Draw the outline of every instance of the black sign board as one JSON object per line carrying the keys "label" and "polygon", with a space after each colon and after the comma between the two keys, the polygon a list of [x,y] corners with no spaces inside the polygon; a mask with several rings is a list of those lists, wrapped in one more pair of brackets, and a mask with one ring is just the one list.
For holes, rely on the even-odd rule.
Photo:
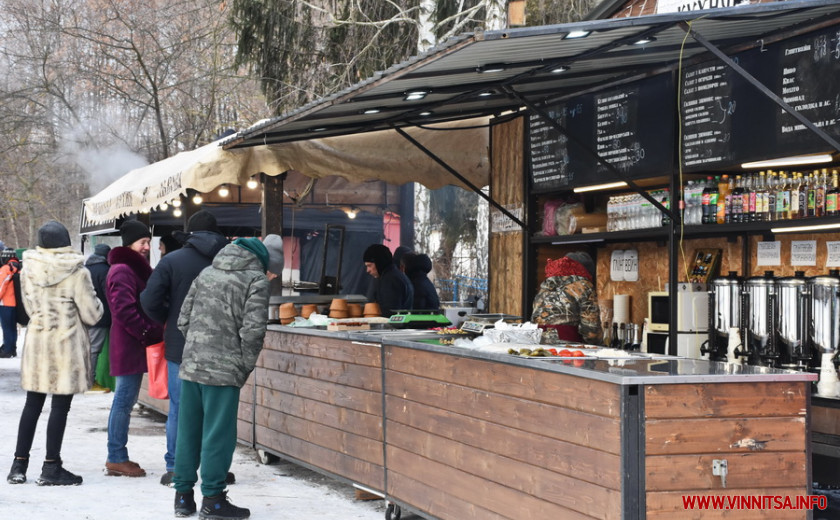
{"label": "black sign board", "polygon": [[532,186],[536,189],[553,189],[616,181],[616,176],[595,159],[595,153],[630,178],[638,178],[670,172],[673,166],[673,143],[671,138],[674,118],[673,86],[670,75],[662,75],[613,89],[577,97],[560,104],[553,105],[546,110],[560,126],[565,128],[573,140],[555,129],[539,115],[531,114],[529,130]]}

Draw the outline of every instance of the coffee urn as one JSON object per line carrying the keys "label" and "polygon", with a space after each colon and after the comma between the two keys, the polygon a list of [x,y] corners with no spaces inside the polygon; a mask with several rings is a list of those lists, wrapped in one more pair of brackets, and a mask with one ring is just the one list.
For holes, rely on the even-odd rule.
{"label": "coffee urn", "polygon": [[753,365],[778,366],[780,356],[777,349],[773,330],[776,300],[775,295],[775,281],[773,277],[773,271],[765,271],[764,276],[751,277],[746,280],[744,284],[743,300],[745,312],[745,328],[744,341],[748,357],[748,362]]}
{"label": "coffee urn", "polygon": [[[701,354],[708,354],[711,361],[736,361],[727,359],[727,352],[730,329],[735,328],[740,330],[742,326],[741,319],[741,296],[743,283],[735,271],[730,271],[728,275],[716,278],[710,282],[711,286],[709,293],[709,338],[700,348]],[[742,346],[735,354],[747,355]]]}
{"label": "coffee urn", "polygon": [[778,363],[780,367],[784,368],[801,370],[806,369],[811,358],[809,344],[807,340],[808,330],[808,290],[807,281],[802,271],[796,271],[793,277],[777,278],[776,283],[776,298],[777,304],[775,326],[777,345]]}
{"label": "coffee urn", "polygon": [[831,270],[828,275],[816,276],[808,280],[808,289],[810,296],[810,313],[809,342],[810,351],[813,357],[811,367],[820,367],[821,356],[828,355],[833,358],[840,347],[840,273],[836,270]]}

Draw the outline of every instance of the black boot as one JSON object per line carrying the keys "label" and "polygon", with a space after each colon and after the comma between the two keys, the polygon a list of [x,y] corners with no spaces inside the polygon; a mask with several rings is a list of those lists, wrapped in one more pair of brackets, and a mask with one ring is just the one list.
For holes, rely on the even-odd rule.
{"label": "black boot", "polygon": [[42,472],[40,476],[36,481],[36,484],[42,486],[57,486],[80,485],[83,480],[81,476],[75,475],[63,468],[61,459],[53,461],[45,461],[42,467]]}
{"label": "black boot", "polygon": [[5,350],[0,349],[0,358],[12,358],[16,357],[16,352],[5,351]]}
{"label": "black boot", "polygon": [[174,509],[176,517],[188,517],[192,515],[196,512],[196,504],[194,498],[194,491],[192,490],[185,493],[180,493],[176,491]]}
{"label": "black boot", "polygon": [[250,509],[237,507],[228,501],[226,492],[210,497],[204,497],[202,501],[202,507],[199,514],[200,520],[227,520],[231,519],[238,520],[243,520],[249,518],[250,514]]}
{"label": "black boot", "polygon": [[26,473],[28,466],[29,459],[21,459],[16,457],[13,462],[10,472],[7,477],[7,482],[10,484],[22,484],[26,482]]}

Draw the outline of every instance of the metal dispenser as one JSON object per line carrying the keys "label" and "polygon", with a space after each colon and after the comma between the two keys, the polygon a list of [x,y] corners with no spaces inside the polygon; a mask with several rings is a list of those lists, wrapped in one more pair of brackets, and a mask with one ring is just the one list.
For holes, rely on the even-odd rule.
{"label": "metal dispenser", "polygon": [[780,355],[776,346],[774,330],[774,321],[776,300],[775,291],[775,281],[773,277],[773,271],[766,271],[763,276],[751,277],[746,280],[744,286],[743,298],[745,314],[745,327],[744,342],[750,364],[769,366],[778,366]]}
{"label": "metal dispenser", "polygon": [[[700,354],[708,354],[711,361],[727,361],[727,351],[730,328],[742,329],[742,313],[741,296],[743,284],[735,271],[730,271],[728,275],[711,280],[711,289],[709,293],[709,339],[701,345]],[[742,348],[736,351],[736,355],[746,356],[746,349]]]}
{"label": "metal dispenser", "polygon": [[836,270],[831,270],[828,275],[816,276],[808,280],[807,284],[810,297],[810,321],[808,346],[813,359],[811,365],[818,367],[820,362],[819,358],[826,353],[835,356],[840,346],[840,273]]}
{"label": "metal dispenser", "polygon": [[775,349],[779,367],[801,370],[806,369],[812,356],[808,340],[808,290],[807,281],[802,271],[796,271],[793,277],[778,278],[775,283],[776,297],[775,328],[777,349]]}

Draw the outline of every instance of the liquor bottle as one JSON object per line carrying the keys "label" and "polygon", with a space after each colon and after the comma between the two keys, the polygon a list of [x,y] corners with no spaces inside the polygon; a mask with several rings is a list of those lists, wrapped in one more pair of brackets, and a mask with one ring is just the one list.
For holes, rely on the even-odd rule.
{"label": "liquor bottle", "polygon": [[790,202],[791,206],[789,213],[789,219],[799,219],[799,197],[801,190],[800,180],[801,174],[798,172],[793,172],[792,175],[790,192],[791,192]]}
{"label": "liquor bottle", "polygon": [[807,179],[804,174],[800,174],[798,206],[799,218],[801,219],[807,217],[807,212],[808,186]]}
{"label": "liquor bottle", "polygon": [[816,216],[816,203],[817,177],[819,172],[815,170],[815,171],[808,175],[807,190],[807,217],[812,217]]}
{"label": "liquor bottle", "polygon": [[831,177],[831,186],[826,194],[826,216],[837,216],[840,209],[838,206],[838,194],[840,194],[840,187],[838,187],[838,171],[833,169]]}
{"label": "liquor bottle", "polygon": [[748,216],[749,214],[748,222],[753,222],[757,220],[756,213],[758,190],[757,191],[758,178],[758,174],[752,174],[750,178],[749,187]]}
{"label": "liquor bottle", "polygon": [[725,221],[726,197],[731,193],[729,182],[729,175],[725,174],[719,178],[718,185],[718,193],[715,214],[715,224],[723,224]]}
{"label": "liquor bottle", "polygon": [[766,183],[766,175],[764,171],[761,171],[759,175],[758,182],[756,186],[756,202],[755,221],[760,222],[768,220],[767,214],[768,202]]}
{"label": "liquor bottle", "polygon": [[776,206],[777,202],[777,184],[778,182],[776,172],[769,170],[766,179],[767,201],[766,220],[771,221],[777,220],[777,210]]}
{"label": "liquor bottle", "polygon": [[[703,211],[701,224],[709,224],[714,222],[714,213],[712,207],[716,208],[717,194],[717,186],[712,176],[707,176],[706,184],[703,190],[702,201],[702,205]],[[715,194],[713,203],[712,199],[712,194]]]}
{"label": "liquor bottle", "polygon": [[736,184],[736,177],[740,179],[740,176],[730,176],[728,179],[727,188],[727,192],[724,198],[724,223],[729,223],[733,222],[732,217],[732,210],[733,206],[732,201],[734,197],[734,193]]}
{"label": "liquor bottle", "polygon": [[742,198],[744,190],[743,183],[743,179],[741,175],[736,175],[735,180],[735,186],[731,196],[731,205],[729,210],[730,216],[730,222],[735,223],[741,223],[742,205],[743,205]]}
{"label": "liquor bottle", "polygon": [[790,189],[786,172],[780,172],[779,180],[777,184],[776,205],[776,220],[783,220],[789,218],[790,204]]}
{"label": "liquor bottle", "polygon": [[828,174],[827,169],[822,168],[817,179],[815,201],[815,217],[823,217],[825,214],[825,198],[828,181]]}

